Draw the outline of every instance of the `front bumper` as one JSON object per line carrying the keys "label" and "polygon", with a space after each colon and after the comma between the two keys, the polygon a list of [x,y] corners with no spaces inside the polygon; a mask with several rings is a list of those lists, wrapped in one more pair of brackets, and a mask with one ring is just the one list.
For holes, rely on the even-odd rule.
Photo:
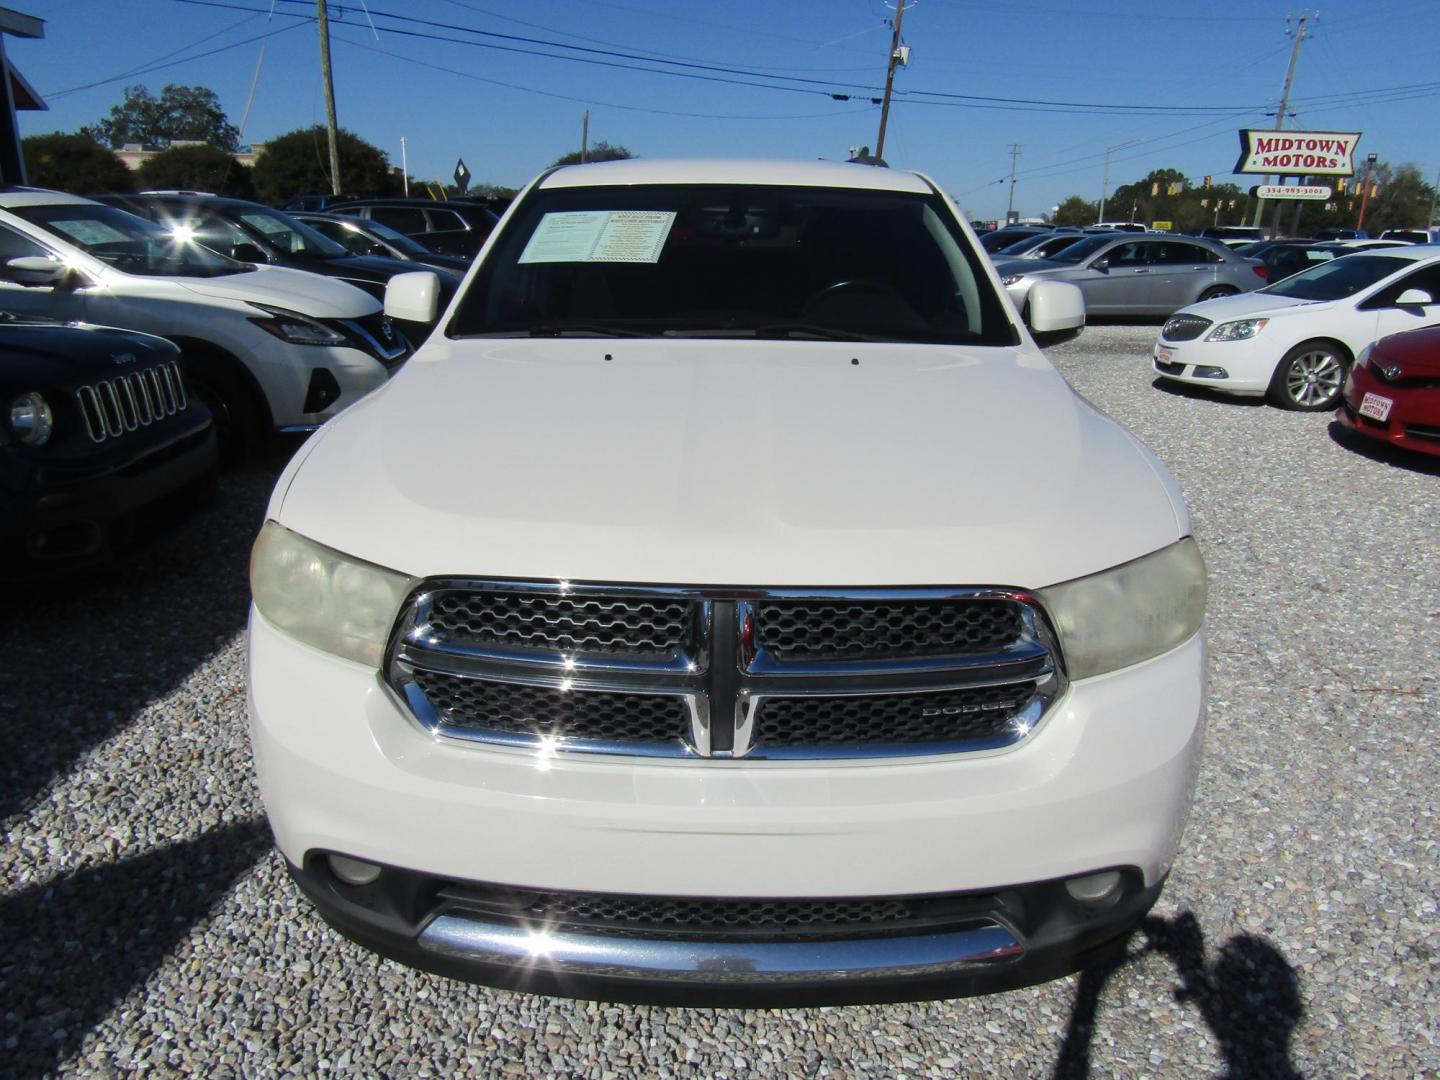
{"label": "front bumper", "polygon": [[[345,346],[298,346],[279,341],[262,332],[256,332],[265,339],[250,355],[249,363],[265,395],[276,430],[298,432],[315,430],[326,421],[386,382],[403,360],[389,367],[361,349]],[[320,410],[307,413],[305,406],[310,396],[313,376],[318,369],[328,371],[335,381],[339,395]]]}
{"label": "front bumper", "polygon": [[1278,352],[1257,344],[1257,339],[1228,342],[1207,342],[1202,339],[1174,343],[1160,336],[1152,352],[1152,366],[1156,373],[1165,379],[1243,396],[1263,395],[1268,389],[1283,349]]}
{"label": "front bumper", "polygon": [[[1334,417],[1344,427],[1370,438],[1412,451],[1440,456],[1440,387],[1434,386],[1412,388],[1395,386],[1376,379],[1367,368],[1352,367],[1344,389],[1344,398]],[[1368,393],[1387,405],[1385,418],[1381,420],[1359,412]]]}
{"label": "front bumper", "polygon": [[[726,1001],[800,990],[827,1001],[928,995],[932,982],[955,994],[1032,982],[1070,971],[1122,936],[1154,901],[1176,851],[1191,797],[1203,727],[1206,652],[1200,637],[1146,664],[1074,684],[1030,737],[1010,750],[935,758],[820,762],[568,758],[450,742],[421,731],[370,669],[321,654],[284,636],[251,612],[249,703],[260,788],[278,845],[325,916],[361,942],[406,962],[481,981],[570,993],[573,979],[608,978],[602,996],[676,999],[719,992]],[[547,943],[539,956],[530,940],[469,923],[442,923],[444,905],[418,908],[399,923],[369,924],[315,863],[325,853],[340,853],[432,882],[487,883],[515,889],[686,898],[841,898],[1004,894],[1111,869],[1124,869],[1130,883],[1123,901],[1088,918],[1046,926],[1023,924],[993,906],[939,940],[827,949],[820,959],[726,950],[718,939],[703,939],[678,959],[675,946],[658,944],[660,972],[634,959],[634,936],[623,950],[592,937]],[[666,977],[664,969],[676,967],[716,977]]]}
{"label": "front bumper", "polygon": [[101,560],[136,536],[143,521],[185,511],[186,493],[199,488],[208,494],[217,471],[216,439],[208,411],[193,405],[187,415],[120,440],[116,444],[70,461],[30,463],[13,471],[19,488],[0,495],[0,577],[19,578],[40,568],[60,569]]}

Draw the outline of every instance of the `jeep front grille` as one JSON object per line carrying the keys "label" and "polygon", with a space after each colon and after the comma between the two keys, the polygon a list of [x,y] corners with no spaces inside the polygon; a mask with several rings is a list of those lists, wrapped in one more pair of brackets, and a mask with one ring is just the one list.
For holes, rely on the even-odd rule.
{"label": "jeep front grille", "polygon": [[102,443],[185,410],[188,402],[178,362],[171,361],[151,368],[125,372],[112,378],[78,387],[74,395],[91,442]]}
{"label": "jeep front grille", "polygon": [[986,588],[798,590],[667,587],[447,579],[428,582],[413,594],[396,624],[385,679],[424,727],[446,737],[556,752],[802,759],[949,753],[1006,747],[1027,736],[1065,687],[1057,647],[1033,598],[1022,592]]}

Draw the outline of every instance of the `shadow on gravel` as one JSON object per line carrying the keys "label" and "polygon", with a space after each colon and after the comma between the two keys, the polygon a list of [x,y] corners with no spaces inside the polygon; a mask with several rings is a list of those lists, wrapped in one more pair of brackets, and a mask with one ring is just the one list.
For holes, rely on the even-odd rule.
{"label": "shadow on gravel", "polygon": [[242,875],[271,850],[271,835],[262,817],[211,829],[197,838],[150,850],[121,862],[87,869],[0,900],[0,1074],[19,1077],[50,1073],[76,1052],[88,1031],[121,999],[147,978]]}
{"label": "shadow on gravel", "polygon": [[1376,462],[1412,472],[1440,477],[1440,457],[1432,457],[1357,434],[1346,428],[1337,421],[1332,421],[1328,428],[1328,433],[1333,442],[1345,449]]}
{"label": "shadow on gravel", "polygon": [[1204,935],[1193,913],[1183,912],[1172,919],[1148,917],[1137,932],[1140,948],[1113,962],[1085,970],[1080,977],[1071,1017],[1053,1075],[1054,1080],[1082,1080],[1092,1075],[1091,1048],[1101,993],[1113,975],[1127,964],[1150,953],[1164,956],[1175,966],[1179,981],[1174,993],[1177,1001],[1195,1006],[1218,1043],[1226,1065],[1224,1080],[1297,1080],[1301,1075],[1290,1061],[1290,1040],[1303,1012],[1299,975],[1277,949],[1260,937],[1246,934],[1235,937],[1222,946],[1214,961],[1206,964]]}
{"label": "shadow on gravel", "polygon": [[0,820],[18,812],[56,776],[68,771],[78,757],[125,726],[149,702],[170,692],[245,626],[248,609],[248,555],[279,465],[268,461],[259,466],[223,475],[216,503],[137,552],[102,567],[53,575],[10,590],[0,612],[0,666],[6,688],[0,707]]}
{"label": "shadow on gravel", "polygon": [[1259,396],[1238,396],[1186,383],[1181,383],[1161,377],[1156,377],[1151,384],[1153,388],[1172,395],[1189,399],[1234,405],[1242,407],[1259,408],[1267,407],[1267,399]]}

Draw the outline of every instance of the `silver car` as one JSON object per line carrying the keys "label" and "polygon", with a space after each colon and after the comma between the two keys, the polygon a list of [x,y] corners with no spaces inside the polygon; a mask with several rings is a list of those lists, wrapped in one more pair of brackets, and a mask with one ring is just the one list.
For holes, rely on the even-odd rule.
{"label": "silver car", "polygon": [[1265,284],[1265,269],[1258,261],[1238,256],[1216,241],[1159,233],[1089,236],[1062,249],[1046,260],[998,260],[995,267],[1011,299],[1024,314],[1029,290],[1036,281],[1065,281],[1077,285],[1084,295],[1088,315],[1167,315],[1194,302],[1253,290]]}

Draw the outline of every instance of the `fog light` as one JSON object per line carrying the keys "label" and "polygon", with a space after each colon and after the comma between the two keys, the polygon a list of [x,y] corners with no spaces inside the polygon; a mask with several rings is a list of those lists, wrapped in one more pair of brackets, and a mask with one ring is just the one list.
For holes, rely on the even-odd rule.
{"label": "fog light", "polygon": [[1193,374],[1195,378],[1218,379],[1224,379],[1228,378],[1228,371],[1222,367],[1206,365],[1197,365],[1194,369]]}
{"label": "fog light", "polygon": [[378,879],[382,870],[378,865],[344,856],[332,854],[328,856],[328,863],[331,871],[339,880],[348,885],[357,886],[369,885]]}
{"label": "fog light", "polygon": [[339,399],[341,393],[338,381],[328,369],[320,368],[312,372],[305,401],[301,408],[303,413],[319,413]]}
{"label": "fog light", "polygon": [[1111,903],[1118,898],[1121,891],[1121,875],[1119,871],[1108,871],[1071,879],[1065,882],[1065,889],[1074,900],[1090,906],[1101,906]]}

